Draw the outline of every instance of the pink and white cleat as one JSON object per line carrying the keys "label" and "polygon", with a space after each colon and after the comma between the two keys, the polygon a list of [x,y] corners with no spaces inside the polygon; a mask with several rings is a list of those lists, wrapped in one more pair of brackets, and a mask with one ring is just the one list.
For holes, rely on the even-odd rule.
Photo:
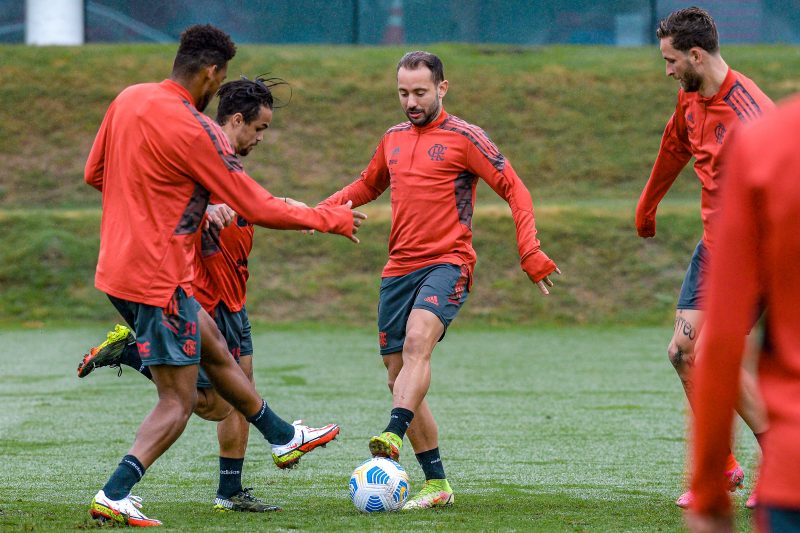
{"label": "pink and white cleat", "polygon": [[[744,487],[744,479],[745,475],[743,470],[738,463],[735,468],[725,472],[725,475],[729,482],[728,489],[731,493]],[[675,502],[677,506],[685,509],[689,508],[693,499],[692,491],[687,491],[680,496]],[[751,498],[747,500],[749,505],[751,499],[755,499],[751,494]]]}

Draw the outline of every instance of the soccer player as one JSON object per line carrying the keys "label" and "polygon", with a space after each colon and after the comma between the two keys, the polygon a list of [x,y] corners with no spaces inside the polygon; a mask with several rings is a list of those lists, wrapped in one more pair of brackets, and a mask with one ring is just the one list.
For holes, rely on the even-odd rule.
{"label": "soccer player", "polygon": [[[691,370],[695,357],[695,347],[703,325],[705,286],[703,280],[716,236],[710,223],[719,210],[719,173],[724,153],[723,148],[730,131],[742,122],[749,122],[761,116],[764,111],[773,107],[772,101],[748,78],[728,67],[720,54],[717,28],[711,16],[701,8],[694,7],[674,12],[660,22],[656,34],[660,41],[660,49],[666,64],[666,74],[681,83],[676,108],[665,129],[658,154],[649,179],[638,201],[635,220],[638,235],[645,238],[653,237],[656,231],[655,214],[658,205],[685,165],[694,157],[694,167],[701,184],[701,213],[704,229],[703,238],[697,245],[685,276],[676,307],[674,332],[668,348],[668,356],[677,373],[690,400]],[[766,420],[753,379],[746,379],[743,388],[739,412],[759,441],[766,428]],[[726,474],[731,492],[743,486],[744,473],[732,452],[728,459]],[[675,504],[685,508],[691,500],[691,491],[681,494]]]}
{"label": "soccer player", "polygon": [[800,172],[800,98],[794,97],[758,123],[736,132],[734,143],[723,173],[725,181],[721,216],[716,231],[718,238],[711,267],[704,343],[695,373],[693,440],[693,473],[691,486],[695,497],[686,520],[693,531],[733,531],[730,503],[720,479],[730,438],[739,375],[736,370],[742,359],[744,339],[756,309],[762,305],[767,309],[758,371],[761,388],[767,409],[769,428],[764,445],[758,485],[758,504],[754,519],[757,529],[763,532],[800,531],[800,374],[800,313],[796,310],[800,296],[800,271],[796,268],[800,257],[800,182],[797,177]]}
{"label": "soccer player", "polygon": [[511,206],[522,269],[543,294],[548,295],[552,272],[560,273],[553,261],[539,248],[530,193],[505,157],[480,128],[447,113],[442,103],[448,88],[440,58],[433,54],[420,51],[406,53],[397,65],[397,87],[401,106],[409,120],[390,128],[381,139],[372,158],[360,178],[320,203],[326,207],[352,202],[355,207],[373,200],[391,187],[392,217],[388,262],[382,274],[378,314],[379,344],[393,397],[393,407],[386,430],[369,441],[371,454],[398,459],[406,432],[427,480],[422,489],[405,504],[405,510],[444,506],[454,503],[453,491],[446,478],[438,446],[438,428],[425,397],[431,381],[431,353],[466,300],[471,287],[476,255],[472,245],[472,217],[478,176],[482,178]]}
{"label": "soccer player", "polygon": [[[198,301],[213,318],[226,340],[228,348],[252,383],[253,379],[252,355],[253,350],[249,321],[245,307],[248,257],[252,246],[254,227],[224,204],[209,206],[209,218],[214,220],[197,240],[196,271],[192,287]],[[219,422],[217,429],[220,451],[220,474],[214,509],[218,511],[241,511],[260,512],[280,510],[277,506],[264,504],[241,485],[241,475],[249,432],[249,425],[242,415],[215,392],[202,368],[197,380],[198,401],[193,412],[202,418]],[[281,82],[258,79],[243,79],[223,84],[218,93],[220,99],[216,119],[238,156],[245,157],[261,141],[272,119],[273,105],[272,84]],[[133,368],[152,380],[152,374],[139,355],[133,332],[125,326],[117,325],[104,344],[85,355],[78,367],[78,377],[85,377],[96,368],[123,364]],[[291,447],[296,431],[294,426],[276,417],[272,435],[267,436],[272,445],[274,462],[281,468],[293,467],[303,454],[332,440],[339,431],[333,423],[319,429],[298,425],[304,441],[302,447]],[[288,198],[284,198],[288,204],[306,205]]]}
{"label": "soccer player", "polygon": [[99,256],[95,282],[134,330],[139,353],[151,372],[158,391],[158,402],[139,427],[133,444],[103,488],[94,496],[89,513],[94,517],[134,526],[160,525],[160,521],[146,517],[128,495],[147,469],[182,433],[195,406],[198,363],[203,367],[216,391],[269,439],[277,418],[231,356],[214,320],[200,307],[192,292],[195,238],[211,194],[220,199],[251,223],[278,229],[313,229],[345,235],[353,240],[364,215],[342,206],[315,209],[292,206],[268,193],[243,172],[241,163],[219,126],[201,113],[226,76],[228,62],[235,54],[235,46],[228,35],[211,25],[196,25],[183,31],[170,78],[162,82],[134,85],[122,91],[110,105],[87,160],[84,181],[102,191],[103,210]]}

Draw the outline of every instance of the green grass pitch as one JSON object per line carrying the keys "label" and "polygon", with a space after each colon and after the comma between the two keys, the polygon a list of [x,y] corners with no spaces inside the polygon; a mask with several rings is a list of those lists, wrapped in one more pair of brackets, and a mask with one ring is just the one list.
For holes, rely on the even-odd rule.
{"label": "green grass pitch", "polygon": [[[664,352],[669,328],[571,328],[475,330],[455,324],[433,355],[433,385],[428,397],[440,425],[442,458],[456,494],[456,506],[436,512],[361,516],[348,500],[347,483],[352,469],[367,457],[367,439],[386,424],[390,400],[372,329],[286,328],[276,330],[255,328],[256,387],[285,419],[302,418],[312,424],[340,422],[343,433],[332,444],[305,457],[293,472],[275,469],[261,436],[252,431],[244,475],[245,486],[253,486],[255,494],[284,507],[282,514],[214,514],[211,510],[218,470],[215,426],[193,416],[184,435],[150,470],[134,492],[144,498],[146,514],[163,520],[166,530],[195,531],[268,530],[349,531],[681,531],[683,518],[673,502],[682,488],[685,441],[685,400]],[[95,527],[87,512],[89,502],[131,444],[137,426],[155,402],[155,387],[132,370],[100,369],[82,381],[74,375],[81,353],[105,335],[100,326],[66,329],[0,331],[0,531],[61,531]],[[740,429],[737,450],[751,485],[754,439]],[[412,493],[423,481],[409,445],[400,460],[411,473]],[[742,494],[736,497],[739,530],[750,529]]]}

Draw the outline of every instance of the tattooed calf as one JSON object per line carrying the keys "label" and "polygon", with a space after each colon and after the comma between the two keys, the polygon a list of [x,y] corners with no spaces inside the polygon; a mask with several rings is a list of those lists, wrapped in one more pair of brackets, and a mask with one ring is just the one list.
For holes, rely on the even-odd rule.
{"label": "tattooed calf", "polygon": [[674,331],[683,333],[687,337],[692,341],[696,340],[697,334],[697,329],[689,322],[682,317],[678,316],[675,321],[675,327]]}

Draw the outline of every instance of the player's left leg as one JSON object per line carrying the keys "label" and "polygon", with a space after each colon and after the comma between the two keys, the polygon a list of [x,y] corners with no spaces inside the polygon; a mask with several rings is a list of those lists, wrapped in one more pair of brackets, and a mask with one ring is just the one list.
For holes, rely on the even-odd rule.
{"label": "player's left leg", "polygon": [[[750,334],[748,338],[744,355],[740,380],[740,398],[737,410],[748,425],[752,430],[760,448],[763,449],[763,441],[768,429],[768,421],[766,411],[756,378],[759,354],[763,340],[756,334]],[[756,479],[751,479],[751,492],[746,502],[746,507],[753,510],[757,505]]]}
{"label": "player's left leg", "polygon": [[454,503],[454,493],[447,480],[442,460],[440,456],[438,440],[438,427],[426,400],[424,398],[418,407],[413,421],[409,427],[407,434],[416,456],[425,476],[425,482],[421,490],[409,499],[402,509],[406,511],[411,510],[446,506]]}
{"label": "player's left leg", "polygon": [[[267,504],[250,493],[252,489],[242,487],[242,473],[244,460],[249,434],[249,423],[239,412],[231,409],[230,413],[217,424],[217,433],[220,451],[219,462],[220,467],[219,476],[219,483],[214,503],[214,510],[220,512],[232,511],[249,512],[281,511],[279,506]],[[252,355],[242,355],[239,359],[240,366],[253,384]]]}

